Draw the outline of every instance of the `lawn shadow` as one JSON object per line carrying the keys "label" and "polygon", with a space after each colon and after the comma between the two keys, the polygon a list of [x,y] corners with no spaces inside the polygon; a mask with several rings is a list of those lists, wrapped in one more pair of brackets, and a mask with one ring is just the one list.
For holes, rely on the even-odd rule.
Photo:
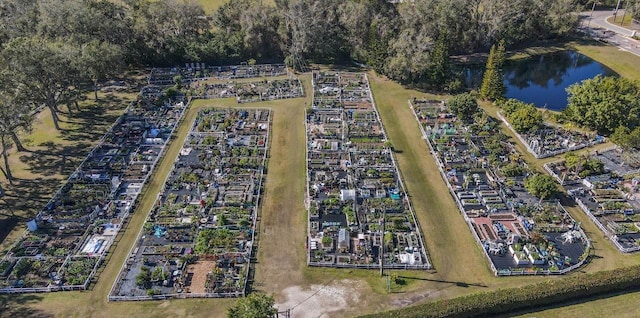
{"label": "lawn shadow", "polygon": [[12,230],[22,219],[21,217],[6,215],[4,213],[0,213],[0,242],[3,242],[6,237],[10,234]]}
{"label": "lawn shadow", "polygon": [[80,162],[86,155],[90,151],[91,147],[90,143],[80,142],[71,145],[62,146],[52,142],[47,142],[39,145],[44,147],[44,149],[34,150],[25,153],[19,157],[20,161],[28,165],[26,169],[35,175],[48,177],[52,176],[61,175],[66,176],[72,173]]}
{"label": "lawn shadow", "polygon": [[[37,214],[46,204],[50,200],[51,194],[55,192],[61,185],[63,181],[56,179],[48,179],[39,178],[31,180],[23,179],[19,180],[16,184],[6,188],[6,194],[0,200],[0,217],[11,218],[17,219],[11,222],[2,224],[0,230],[5,231],[11,231],[15,225],[21,222],[25,222]],[[5,227],[5,225],[14,225],[11,227]]]}
{"label": "lawn shadow", "polygon": [[35,294],[2,294],[0,297],[0,317],[32,317],[45,318],[54,317],[54,315],[41,310],[30,307],[30,305],[42,301],[42,296]]}
{"label": "lawn shadow", "polygon": [[396,276],[402,279],[411,280],[417,280],[435,282],[452,284],[458,287],[484,287],[484,288],[488,287],[487,285],[479,283],[475,283],[456,281],[449,281],[445,280],[433,279],[419,277],[415,277],[400,275]]}

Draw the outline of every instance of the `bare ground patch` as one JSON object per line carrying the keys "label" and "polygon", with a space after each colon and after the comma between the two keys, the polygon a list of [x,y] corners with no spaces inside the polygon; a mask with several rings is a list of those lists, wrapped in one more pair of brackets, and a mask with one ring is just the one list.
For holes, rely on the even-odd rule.
{"label": "bare ground patch", "polygon": [[211,272],[215,265],[215,261],[199,261],[194,264],[189,265],[187,268],[187,275],[191,276],[191,280],[189,288],[191,293],[205,293],[205,285],[207,277],[207,274],[211,273]]}
{"label": "bare ground patch", "polygon": [[366,286],[362,281],[348,280],[344,279],[339,281],[332,282],[326,285],[319,285],[315,284],[305,288],[298,286],[293,286],[286,288],[282,291],[283,295],[286,299],[283,303],[280,303],[275,306],[281,311],[291,309],[291,317],[301,318],[312,317],[333,317],[339,312],[345,311],[359,302],[361,295],[361,290]]}

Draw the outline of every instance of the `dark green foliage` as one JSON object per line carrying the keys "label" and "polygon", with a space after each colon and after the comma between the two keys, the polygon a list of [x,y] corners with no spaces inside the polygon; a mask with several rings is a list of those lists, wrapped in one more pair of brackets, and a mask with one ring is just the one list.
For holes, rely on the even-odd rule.
{"label": "dark green foliage", "polygon": [[584,161],[582,165],[582,169],[579,173],[579,176],[583,178],[587,177],[587,176],[603,174],[605,172],[604,167],[604,163],[599,160],[596,158],[592,158]]}
{"label": "dark green foliage", "polygon": [[428,79],[430,86],[441,91],[449,80],[450,75],[449,46],[449,38],[447,32],[444,31],[439,34],[431,54],[431,64],[428,71]]}
{"label": "dark green foliage", "polygon": [[480,94],[483,99],[493,101],[497,101],[503,99],[506,92],[506,88],[502,79],[502,69],[505,58],[505,43],[502,39],[497,46],[493,45],[490,51],[486,66],[482,84],[480,90]]}
{"label": "dark green foliage", "polygon": [[623,126],[633,130],[640,122],[640,92],[636,84],[624,78],[595,76],[597,77],[585,80],[579,84],[574,84],[567,89],[569,94],[567,107],[563,112],[568,119],[588,128],[595,130],[602,134],[612,134],[618,127]]}
{"label": "dark green foliage", "polygon": [[502,166],[502,171],[506,177],[511,177],[521,176],[525,173],[525,169],[519,164],[514,162],[508,164],[503,167]]}
{"label": "dark green foliage", "polygon": [[[256,0],[229,0],[210,16],[206,15],[201,6],[195,1],[162,1],[140,0],[115,1],[97,0],[49,0],[41,1],[5,0],[0,8],[0,44],[5,44],[12,38],[37,36],[52,40],[62,40],[70,45],[81,46],[92,41],[105,45],[113,45],[119,48],[125,62],[134,65],[172,65],[196,61],[220,64],[236,63],[254,58],[258,61],[287,58],[288,64],[302,68],[308,59],[321,62],[348,62],[352,59],[365,63],[399,81],[427,83],[437,89],[444,89],[449,81],[439,79],[448,77],[443,58],[447,50],[456,55],[484,51],[501,37],[510,45],[562,36],[572,31],[578,17],[569,14],[576,8],[562,0],[513,2],[505,0],[495,0],[472,3],[462,0],[417,0],[399,5],[382,0],[343,1],[277,0],[275,7]],[[446,36],[446,50],[440,41]]]}
{"label": "dark green foliage", "polygon": [[142,266],[140,272],[135,278],[136,285],[142,288],[149,288],[151,283],[151,277],[150,272],[148,267]]}
{"label": "dark green foliage", "polygon": [[624,149],[640,149],[640,127],[637,127],[632,130],[623,126],[619,126],[610,137],[611,141],[612,141]]}
{"label": "dark green foliage", "polygon": [[252,293],[246,297],[238,299],[235,304],[228,309],[227,313],[227,317],[232,318],[268,318],[275,317],[277,310],[274,306],[275,304],[273,297],[260,293]]}
{"label": "dark green foliage", "polygon": [[593,175],[603,174],[605,171],[603,162],[596,158],[592,158],[588,156],[580,156],[574,153],[567,153],[564,157],[566,167],[575,173],[576,173],[582,178]]}
{"label": "dark green foliage", "polygon": [[539,128],[543,123],[542,113],[538,111],[536,107],[532,104],[527,104],[514,99],[510,99],[501,104],[505,116],[506,116],[512,126],[517,132],[522,133],[533,131]]}
{"label": "dark green foliage", "polygon": [[447,105],[451,111],[463,121],[466,122],[470,122],[479,109],[477,101],[471,94],[467,93],[463,93],[452,97],[447,101]]}
{"label": "dark green foliage", "polygon": [[204,229],[199,232],[196,240],[196,244],[194,249],[197,255],[210,253],[217,248],[226,248],[230,246],[234,243],[234,234],[227,229]]}
{"label": "dark green foliage", "polygon": [[541,199],[548,199],[554,196],[558,191],[556,184],[553,178],[546,174],[536,174],[525,179],[525,187],[529,193]]}

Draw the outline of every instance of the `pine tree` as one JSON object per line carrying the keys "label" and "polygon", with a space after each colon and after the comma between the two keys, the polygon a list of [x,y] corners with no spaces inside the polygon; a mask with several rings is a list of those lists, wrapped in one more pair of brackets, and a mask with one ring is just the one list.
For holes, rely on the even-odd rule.
{"label": "pine tree", "polygon": [[494,101],[504,99],[506,88],[502,80],[502,69],[505,59],[505,49],[504,42],[502,39],[496,48],[495,44],[491,47],[482,84],[480,91],[481,97],[486,100]]}
{"label": "pine tree", "polygon": [[449,38],[446,31],[441,31],[438,37],[431,53],[431,65],[428,72],[429,74],[429,84],[433,87],[439,90],[442,89],[449,78],[450,72],[449,49]]}

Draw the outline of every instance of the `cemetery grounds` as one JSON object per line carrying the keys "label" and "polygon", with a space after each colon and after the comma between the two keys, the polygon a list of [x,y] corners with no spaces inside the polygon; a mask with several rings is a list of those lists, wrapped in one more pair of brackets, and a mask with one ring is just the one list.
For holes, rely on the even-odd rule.
{"label": "cemetery grounds", "polygon": [[[257,264],[256,289],[274,293],[278,302],[284,302],[284,286],[299,286],[302,291],[315,285],[326,285],[343,279],[368,282],[362,289],[375,292],[361,293],[359,308],[353,307],[351,312],[372,312],[406,305],[428,299],[445,298],[484,290],[511,286],[522,286],[538,280],[525,277],[517,281],[496,279],[484,266],[459,267],[460,262],[484,264],[485,259],[459,213],[444,184],[435,183],[440,177],[419,131],[415,126],[415,117],[406,106],[402,108],[403,101],[426,95],[401,88],[398,84],[372,76],[371,84],[376,103],[388,135],[397,151],[397,159],[407,186],[407,192],[412,201],[422,227],[437,273],[407,272],[407,285],[399,289],[403,294],[386,294],[385,280],[367,271],[306,268],[304,262],[304,251],[296,242],[304,242],[304,234],[278,232],[279,229],[291,229],[292,223],[303,227],[306,219],[298,212],[305,207],[297,199],[292,206],[283,200],[269,200],[269,197],[288,198],[295,196],[303,200],[305,184],[267,178],[266,185],[266,199],[263,215],[265,224],[261,238],[264,245],[259,251],[258,259],[264,258],[260,253],[274,252],[273,264]],[[104,279],[97,282],[90,292],[82,293],[77,292],[25,295],[3,300],[10,307],[40,313],[55,313],[59,315],[121,316],[127,314],[194,316],[224,315],[224,307],[232,302],[225,300],[188,300],[147,303],[107,303],[105,298],[111,283]],[[266,102],[274,111],[274,131],[273,154],[280,153],[276,160],[270,159],[269,172],[294,180],[304,173],[304,156],[289,148],[304,146],[304,116],[299,100],[290,100],[280,103]],[[579,210],[569,206],[570,214],[580,221],[593,242],[593,252],[596,257],[585,269],[589,271],[614,268],[637,263],[638,257],[622,257]],[[117,245],[100,276],[115,277],[118,267],[124,260],[129,243]],[[141,212],[149,210],[161,185],[153,179],[140,205]],[[167,155],[176,157],[181,141],[188,131],[183,125],[179,130],[175,142],[170,145]],[[129,227],[139,229],[145,219],[141,213],[132,217]],[[194,120],[196,110],[202,106],[201,101],[192,105],[192,109],[185,115],[185,121]],[[288,253],[269,247],[283,242],[293,242]],[[124,232],[119,242],[133,242],[136,230]],[[173,160],[164,160],[158,169],[169,171]],[[620,296],[610,300],[618,303],[623,309],[628,297]],[[289,129],[291,118],[298,118],[300,124]],[[224,100],[222,104],[233,108],[237,102]],[[459,221],[440,224],[443,217]],[[288,133],[278,133],[278,127],[288,127]],[[482,106],[495,116],[495,110],[488,105]],[[541,169],[542,161],[527,160],[536,163],[536,168]],[[522,153],[526,153],[520,144],[515,146]],[[603,48],[588,48],[599,52]],[[346,314],[339,310],[335,315]],[[328,281],[327,276],[336,277]],[[590,310],[588,305],[584,312]]]}

